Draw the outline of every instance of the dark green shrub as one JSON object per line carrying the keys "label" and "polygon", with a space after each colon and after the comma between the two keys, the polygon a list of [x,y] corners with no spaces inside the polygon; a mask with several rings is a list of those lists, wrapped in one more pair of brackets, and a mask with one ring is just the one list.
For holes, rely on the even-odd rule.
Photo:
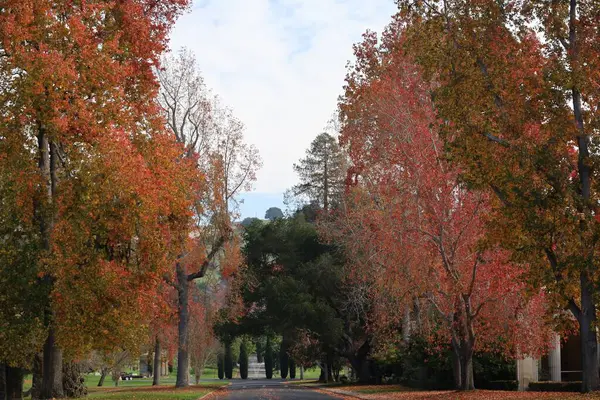
{"label": "dark green shrub", "polygon": [[273,371],[273,358],[271,345],[270,340],[271,339],[267,338],[267,342],[264,350],[265,352],[264,358],[266,378],[268,379],[272,379]]}
{"label": "dark green shrub", "polygon": [[228,343],[225,348],[224,363],[224,367],[225,377],[228,379],[232,379],[233,373],[233,364],[232,353],[231,344]]}
{"label": "dark green shrub", "polygon": [[296,375],[296,365],[294,360],[290,358],[289,363],[289,373],[290,379],[295,379]]}
{"label": "dark green shrub", "polygon": [[494,353],[485,353],[479,352],[474,355],[473,364],[474,371],[475,387],[485,389],[489,388],[490,382],[501,381],[513,381],[516,376],[516,363],[512,360],[508,360],[500,354]]}
{"label": "dark green shrub", "polygon": [[256,349],[257,361],[258,363],[262,363],[264,361],[263,356],[264,351],[262,343],[260,339],[256,341]]}
{"label": "dark green shrub", "polygon": [[288,361],[289,363],[289,358],[286,350],[284,346],[283,341],[280,348],[279,357],[279,361],[280,373],[281,379],[286,379],[288,375],[289,366]]}
{"label": "dark green shrub", "polygon": [[247,379],[248,377],[248,357],[246,345],[245,341],[242,341],[240,345],[240,354],[239,359],[240,371],[240,375],[241,379]]}
{"label": "dark green shrub", "polygon": [[581,381],[562,382],[550,381],[544,381],[540,382],[529,382],[529,391],[546,392],[577,392],[581,391],[582,385]]}
{"label": "dark green shrub", "polygon": [[507,391],[514,391],[518,390],[518,380],[498,380],[496,381],[488,381],[484,382],[477,386],[478,389],[496,390]]}
{"label": "dark green shrub", "polygon": [[218,376],[219,379],[224,379],[224,358],[222,352],[219,352],[217,356],[217,360]]}
{"label": "dark green shrub", "polygon": [[[452,367],[452,354],[449,346],[442,348],[442,350],[432,351],[430,348],[431,344],[425,339],[417,336],[413,336],[408,344],[400,346],[395,355],[394,355],[384,362],[378,362],[378,367],[382,372],[383,378],[392,376],[396,377],[407,386],[424,389],[449,389],[454,388],[453,372]],[[385,380],[389,382],[390,378]]]}

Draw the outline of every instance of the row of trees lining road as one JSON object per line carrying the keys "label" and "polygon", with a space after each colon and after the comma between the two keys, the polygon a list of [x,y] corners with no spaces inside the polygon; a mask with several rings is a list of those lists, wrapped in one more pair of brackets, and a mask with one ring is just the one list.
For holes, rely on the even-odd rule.
{"label": "row of trees lining road", "polygon": [[[510,360],[547,351],[551,332],[570,332],[575,324],[581,339],[583,391],[599,390],[597,331],[598,241],[599,235],[597,187],[595,177],[597,120],[598,18],[600,6],[586,1],[553,2],[435,1],[426,2],[398,1],[399,11],[381,36],[369,31],[355,47],[356,61],[349,66],[344,92],[339,101],[339,152],[330,153],[337,145],[332,136],[319,135],[296,168],[302,182],[290,191],[304,202],[301,213],[271,222],[249,221],[245,229],[245,268],[236,275],[241,317],[225,318],[216,325],[218,334],[281,335],[284,342],[293,336],[297,362],[303,355],[322,366],[326,380],[336,357],[348,359],[358,377],[373,375],[372,365],[357,362],[411,352],[421,342],[452,359],[455,386],[466,391],[475,387],[474,358],[486,354]],[[336,170],[329,162],[339,157],[340,175],[329,177]],[[318,313],[321,327],[310,325]],[[327,292],[318,291],[326,281]],[[327,320],[328,332],[320,330]]]}
{"label": "row of trees lining road", "polygon": [[187,0],[118,2],[75,4],[35,1],[4,1],[0,16],[0,217],[0,389],[3,397],[21,399],[24,373],[33,373],[32,398],[39,399],[70,397],[83,391],[63,383],[82,385],[75,361],[93,357],[101,361],[104,376],[111,370],[118,380],[120,364],[109,360],[133,359],[145,350],[154,355],[155,384],[159,384],[160,362],[177,350],[178,370],[177,386],[188,386],[190,357],[197,373],[217,347],[210,326],[225,285],[219,283],[240,265],[239,239],[232,234],[231,221],[237,216],[237,194],[250,188],[261,163],[256,149],[243,141],[243,125],[204,85],[192,55],[186,51],[164,58],[167,36],[175,20],[189,5]]}
{"label": "row of trees lining road", "polygon": [[598,195],[595,167],[598,155],[594,138],[598,129],[597,86],[599,23],[600,6],[595,2],[572,0],[568,2],[529,1],[506,4],[502,2],[433,1],[416,4],[411,1],[398,1],[400,12],[388,31],[385,41],[391,43],[393,35],[400,35],[401,40],[394,40],[421,68],[424,80],[433,84],[432,97],[449,156],[461,170],[464,180],[474,189],[489,193],[491,206],[489,238],[509,250],[513,259],[530,266],[527,281],[534,288],[543,287],[556,310],[567,309],[577,322],[580,337],[584,391],[599,390],[597,320],[598,255],[597,249],[600,226],[597,219]]}
{"label": "row of trees lining road", "polygon": [[[432,89],[423,81],[416,65],[399,50],[389,48],[386,42],[376,47],[368,35],[356,50],[358,57],[366,56],[349,75],[346,96],[341,104],[343,115],[348,121],[342,129],[341,141],[349,147],[353,170],[352,182],[345,207],[335,221],[327,226],[327,231],[338,244],[344,243],[345,253],[370,287],[375,306],[373,320],[379,335],[391,325],[402,324],[407,310],[416,302],[431,306],[440,320],[434,327],[438,339],[451,343],[454,354],[456,386],[465,390],[474,389],[473,356],[476,348],[500,351],[506,354],[540,354],[549,342],[549,331],[542,327],[546,310],[544,291],[530,291],[525,299],[528,266],[512,261],[508,251],[493,243],[486,242],[485,218],[491,211],[489,196],[484,192],[470,190],[459,175],[459,170],[441,156],[444,146],[435,124],[435,114],[429,95]],[[370,73],[376,74],[377,78],[362,81],[358,78]],[[374,117],[377,121],[377,129],[367,129]],[[363,71],[365,65],[374,70]]]}

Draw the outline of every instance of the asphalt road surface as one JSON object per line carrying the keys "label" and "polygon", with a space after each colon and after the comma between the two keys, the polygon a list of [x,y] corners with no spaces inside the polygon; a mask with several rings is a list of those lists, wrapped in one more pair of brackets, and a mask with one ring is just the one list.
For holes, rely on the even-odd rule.
{"label": "asphalt road surface", "polygon": [[331,400],[337,398],[304,388],[296,387],[293,385],[283,384],[281,380],[274,379],[270,380],[233,380],[231,385],[224,390],[218,390],[210,399],[221,400]]}

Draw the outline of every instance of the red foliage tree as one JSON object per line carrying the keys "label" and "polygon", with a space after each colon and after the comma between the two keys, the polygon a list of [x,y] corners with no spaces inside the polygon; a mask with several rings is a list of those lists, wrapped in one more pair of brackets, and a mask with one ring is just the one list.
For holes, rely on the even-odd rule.
{"label": "red foliage tree", "polygon": [[61,2],[42,0],[10,0],[3,3],[0,15],[0,47],[3,82],[2,109],[3,129],[0,137],[19,144],[37,170],[36,176],[25,185],[14,188],[20,193],[33,190],[33,195],[22,203],[23,210],[33,209],[32,223],[39,233],[41,251],[37,257],[39,272],[38,284],[47,293],[46,300],[32,306],[44,308],[47,333],[43,351],[43,379],[40,397],[46,398],[62,397],[61,362],[66,348],[69,358],[91,347],[108,348],[123,340],[132,340],[166,266],[172,264],[172,246],[177,236],[187,236],[190,227],[192,199],[189,194],[200,180],[194,163],[179,159],[182,149],[169,134],[165,133],[154,102],[158,87],[153,71],[166,45],[167,36],[174,19],[188,4],[188,0],[107,2],[103,1]]}
{"label": "red foliage tree", "polygon": [[[435,311],[441,322],[441,333],[451,344],[456,357],[455,369],[457,386],[464,390],[474,389],[472,358],[475,349],[500,351],[508,355],[541,352],[547,342],[543,316],[545,311],[544,293],[538,291],[526,296],[524,278],[528,266],[511,261],[509,253],[486,241],[486,214],[489,209],[489,200],[485,193],[470,190],[460,179],[460,170],[445,158],[443,142],[436,127],[437,118],[430,96],[433,87],[423,81],[420,69],[401,50],[402,40],[393,24],[380,45],[375,34],[369,33],[355,49],[357,61],[347,77],[346,92],[340,103],[342,126],[340,142],[348,149],[352,164],[349,175],[348,205],[339,219],[338,238],[344,240],[359,273],[365,273],[373,280],[375,313],[374,325],[379,327],[398,323],[404,316],[404,311],[414,298],[425,300]],[[383,301],[391,295],[393,300]]]}
{"label": "red foliage tree", "polygon": [[427,78],[435,80],[439,86],[433,95],[438,114],[443,121],[441,126],[453,159],[464,169],[464,177],[469,183],[494,194],[493,218],[498,240],[516,256],[532,265],[531,285],[545,287],[556,306],[570,311],[579,324],[584,392],[600,388],[597,333],[598,263],[597,249],[600,229],[597,219],[599,192],[595,169],[598,162],[595,140],[600,112],[597,103],[599,93],[598,78],[600,6],[596,1],[578,0],[551,2],[534,0],[513,2],[446,0],[419,2],[400,0],[398,4],[408,30],[406,50],[412,54],[424,70]]}

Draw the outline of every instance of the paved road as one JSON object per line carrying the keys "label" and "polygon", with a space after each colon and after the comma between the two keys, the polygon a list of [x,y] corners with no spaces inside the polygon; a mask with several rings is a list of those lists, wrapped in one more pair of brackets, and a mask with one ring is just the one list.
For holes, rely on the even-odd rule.
{"label": "paved road", "polygon": [[337,398],[304,388],[283,384],[281,380],[274,379],[272,380],[233,380],[231,385],[225,390],[220,390],[215,393],[213,399],[217,400],[331,400]]}

